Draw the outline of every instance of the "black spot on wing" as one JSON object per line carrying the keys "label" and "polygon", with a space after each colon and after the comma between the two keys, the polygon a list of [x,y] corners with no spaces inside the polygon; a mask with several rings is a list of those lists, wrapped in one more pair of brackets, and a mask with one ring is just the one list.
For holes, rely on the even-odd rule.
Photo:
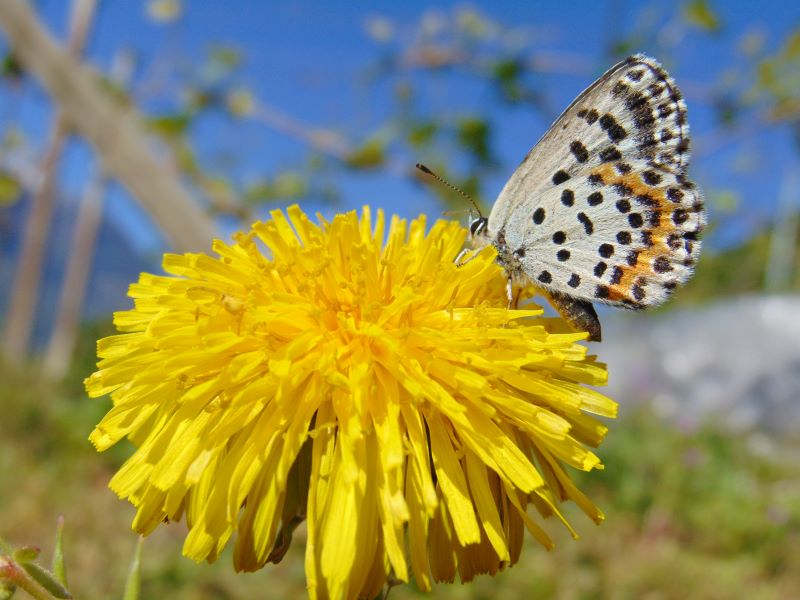
{"label": "black spot on wing", "polygon": [[600,151],[599,155],[601,162],[611,162],[616,161],[622,158],[621,152],[614,146],[610,146]]}
{"label": "black spot on wing", "polygon": [[638,204],[650,207],[656,207],[658,204],[658,202],[650,196],[646,194],[639,194],[634,199]]}
{"label": "black spot on wing", "polygon": [[608,243],[604,243],[599,246],[598,251],[599,255],[604,258],[610,258],[614,253],[614,246]]}
{"label": "black spot on wing", "polygon": [[[621,196],[625,197],[626,196],[631,196],[633,193],[633,189],[629,186],[623,183],[617,183],[612,186],[614,190]],[[630,210],[630,207],[627,209]]]}
{"label": "black spot on wing", "polygon": [[672,214],[672,219],[675,225],[680,225],[684,223],[688,219],[688,215],[687,211],[681,208],[682,209],[676,209]]}
{"label": "black spot on wing", "polygon": [[582,223],[585,231],[587,235],[591,235],[594,231],[594,227],[593,223],[589,217],[583,212],[578,212],[577,217],[578,221]]}
{"label": "black spot on wing", "polygon": [[589,195],[587,199],[587,203],[591,206],[597,206],[603,202],[603,196],[601,192],[597,191]]}
{"label": "black spot on wing", "polygon": [[656,186],[660,183],[662,179],[661,175],[651,170],[645,170],[642,175],[642,177],[647,184],[652,186]]}
{"label": "black spot on wing", "polygon": [[640,81],[643,76],[645,71],[642,69],[631,69],[626,75],[629,80],[637,82]]}
{"label": "black spot on wing", "polygon": [[682,199],[684,195],[684,192],[678,188],[674,187],[671,187],[667,189],[666,195],[668,199],[674,202],[679,203]]}
{"label": "black spot on wing", "polygon": [[559,185],[570,179],[570,175],[562,169],[556,172],[552,177],[552,181],[554,185]]}
{"label": "black spot on wing", "polygon": [[608,266],[605,262],[601,261],[596,264],[594,268],[594,275],[599,278],[600,277],[604,274]]}
{"label": "black spot on wing", "polygon": [[587,178],[588,183],[594,187],[603,185],[604,181],[601,175],[596,173],[591,173]]}
{"label": "black spot on wing", "polygon": [[611,141],[616,142],[620,141],[626,137],[627,133],[623,127],[617,122],[613,115],[606,113],[599,119],[599,123],[602,129],[606,131],[608,136]]}
{"label": "black spot on wing", "polygon": [[582,109],[577,112],[578,117],[585,119],[589,125],[593,124],[599,117],[599,113],[594,109]]}
{"label": "black spot on wing", "polygon": [[665,273],[673,270],[668,258],[664,256],[658,256],[653,262],[653,270],[658,273]]}
{"label": "black spot on wing", "polygon": [[579,163],[584,163],[588,160],[589,156],[588,150],[586,148],[581,142],[576,140],[570,144],[570,150],[571,152]]}

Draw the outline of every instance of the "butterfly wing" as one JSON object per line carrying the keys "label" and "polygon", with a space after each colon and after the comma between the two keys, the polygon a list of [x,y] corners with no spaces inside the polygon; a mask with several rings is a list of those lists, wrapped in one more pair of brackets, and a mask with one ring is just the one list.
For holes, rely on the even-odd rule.
{"label": "butterfly wing", "polygon": [[563,113],[522,162],[503,189],[490,214],[487,235],[518,262],[521,269],[534,284],[577,299],[641,309],[664,301],[675,288],[690,277],[701,246],[698,237],[705,223],[702,195],[685,174],[689,156],[689,134],[685,104],[675,83],[654,59],[638,54],[614,66],[589,87]]}

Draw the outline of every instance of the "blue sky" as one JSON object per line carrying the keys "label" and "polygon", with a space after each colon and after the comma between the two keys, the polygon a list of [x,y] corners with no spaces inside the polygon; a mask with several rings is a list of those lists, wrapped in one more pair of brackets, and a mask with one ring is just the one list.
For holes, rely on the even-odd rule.
{"label": "blue sky", "polygon": [[[403,32],[409,32],[427,10],[449,11],[469,5],[502,24],[529,29],[537,39],[535,48],[580,57],[588,64],[587,73],[544,75],[537,81],[559,111],[615,60],[607,52],[609,37],[645,29],[648,22],[658,24],[659,36],[641,39],[635,48],[658,58],[671,72],[686,94],[695,141],[707,140],[714,128],[714,114],[707,100],[708,87],[726,70],[745,72],[738,48],[746,32],[761,32],[767,49],[776,48],[791,30],[800,26],[800,2],[711,2],[724,27],[712,35],[679,27],[678,3],[597,2],[529,3],[505,1],[476,3],[450,2],[247,2],[243,0],[185,3],[185,15],[177,25],[163,26],[148,20],[140,3],[103,1],[88,54],[93,63],[107,69],[116,50],[129,47],[138,54],[142,71],[152,69],[159,56],[169,55],[187,64],[201,61],[210,43],[220,42],[241,48],[246,62],[237,77],[269,104],[305,122],[338,129],[354,139],[387,116],[390,96],[387,86],[364,86],[363,75],[382,50],[365,32],[364,24],[372,15],[386,16]],[[690,172],[712,194],[729,191],[739,196],[739,212],[710,235],[711,245],[724,246],[742,238],[773,218],[781,176],[798,165],[790,131],[773,128],[697,156]],[[496,151],[501,164],[483,192],[490,202],[521,159],[549,125],[548,118],[528,110],[500,108],[493,93],[468,78],[446,75],[424,95],[432,111],[487,111],[496,126]],[[231,127],[227,120],[211,118],[192,135],[202,157],[211,165],[231,150],[240,155],[234,176],[242,182],[302,161],[308,150],[302,143],[264,127]],[[382,172],[343,176],[338,181],[343,200],[337,211],[371,203],[406,216],[440,212],[433,193],[409,179]],[[12,95],[0,87],[0,124],[11,116],[20,120],[33,139],[42,144],[50,119],[50,106],[41,91]],[[160,250],[163,242],[146,217],[121,189],[114,188],[108,199],[109,218],[125,224],[136,246],[150,253]],[[63,166],[62,183],[67,201],[78,194],[91,163],[91,153],[79,144],[71,147]],[[39,3],[39,11],[58,36],[66,30],[68,2],[50,0]],[[334,209],[309,201],[304,207],[329,213]],[[148,105],[157,108],[161,99]]]}

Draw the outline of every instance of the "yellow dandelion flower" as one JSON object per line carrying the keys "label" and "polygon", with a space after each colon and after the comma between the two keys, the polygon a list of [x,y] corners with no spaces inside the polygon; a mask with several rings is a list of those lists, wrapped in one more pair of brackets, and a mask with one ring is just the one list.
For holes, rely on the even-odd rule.
{"label": "yellow dandelion flower", "polygon": [[604,385],[607,372],[579,343],[587,334],[571,332],[561,320],[544,318],[539,307],[508,310],[504,276],[490,247],[460,268],[452,264],[466,237],[459,224],[439,221],[427,233],[424,216],[409,223],[393,216],[387,230],[382,211],[372,220],[369,208],[315,224],[296,206],[236,237],[232,246],[215,240],[216,259],[202,254],[165,255],[164,268],[171,276],[143,275],[129,290],[136,307],[114,315],[119,334],[98,341],[99,368],[85,383],[91,397],[110,393],[114,405],[89,437],[99,451],[129,437],[137,449],[111,480],[110,487],[138,509],[132,528],[145,535],[164,521],[186,520],[185,556],[213,562],[233,537],[235,569],[249,571],[282,559],[298,523],[307,522],[306,574],[310,598],[373,598],[390,579],[406,581],[413,576],[421,589],[430,590],[433,581],[471,580],[478,573],[494,573],[518,560],[526,528],[547,549],[553,544],[533,514],[563,518],[558,504],[570,499],[598,523],[603,515],[572,483],[565,467],[588,470],[602,466],[589,448],[602,442],[607,427],[590,415],[615,416],[617,404],[581,384]]}

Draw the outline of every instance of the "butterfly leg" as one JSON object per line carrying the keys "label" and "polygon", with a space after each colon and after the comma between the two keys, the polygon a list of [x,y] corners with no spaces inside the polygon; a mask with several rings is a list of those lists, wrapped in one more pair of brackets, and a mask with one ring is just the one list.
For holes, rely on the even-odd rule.
{"label": "butterfly leg", "polygon": [[519,308],[519,304],[524,290],[522,287],[518,287],[515,293],[514,286],[514,280],[512,276],[507,273],[506,291],[508,303],[508,309],[510,310]]}
{"label": "butterfly leg", "polygon": [[559,313],[564,318],[575,328],[581,331],[587,331],[589,334],[588,341],[601,341],[601,325],[592,303],[574,299],[568,296],[551,292],[550,297],[552,305]]}
{"label": "butterfly leg", "polygon": [[468,248],[463,248],[459,253],[454,260],[455,265],[458,267],[464,266],[472,260],[478,255],[478,252]]}

